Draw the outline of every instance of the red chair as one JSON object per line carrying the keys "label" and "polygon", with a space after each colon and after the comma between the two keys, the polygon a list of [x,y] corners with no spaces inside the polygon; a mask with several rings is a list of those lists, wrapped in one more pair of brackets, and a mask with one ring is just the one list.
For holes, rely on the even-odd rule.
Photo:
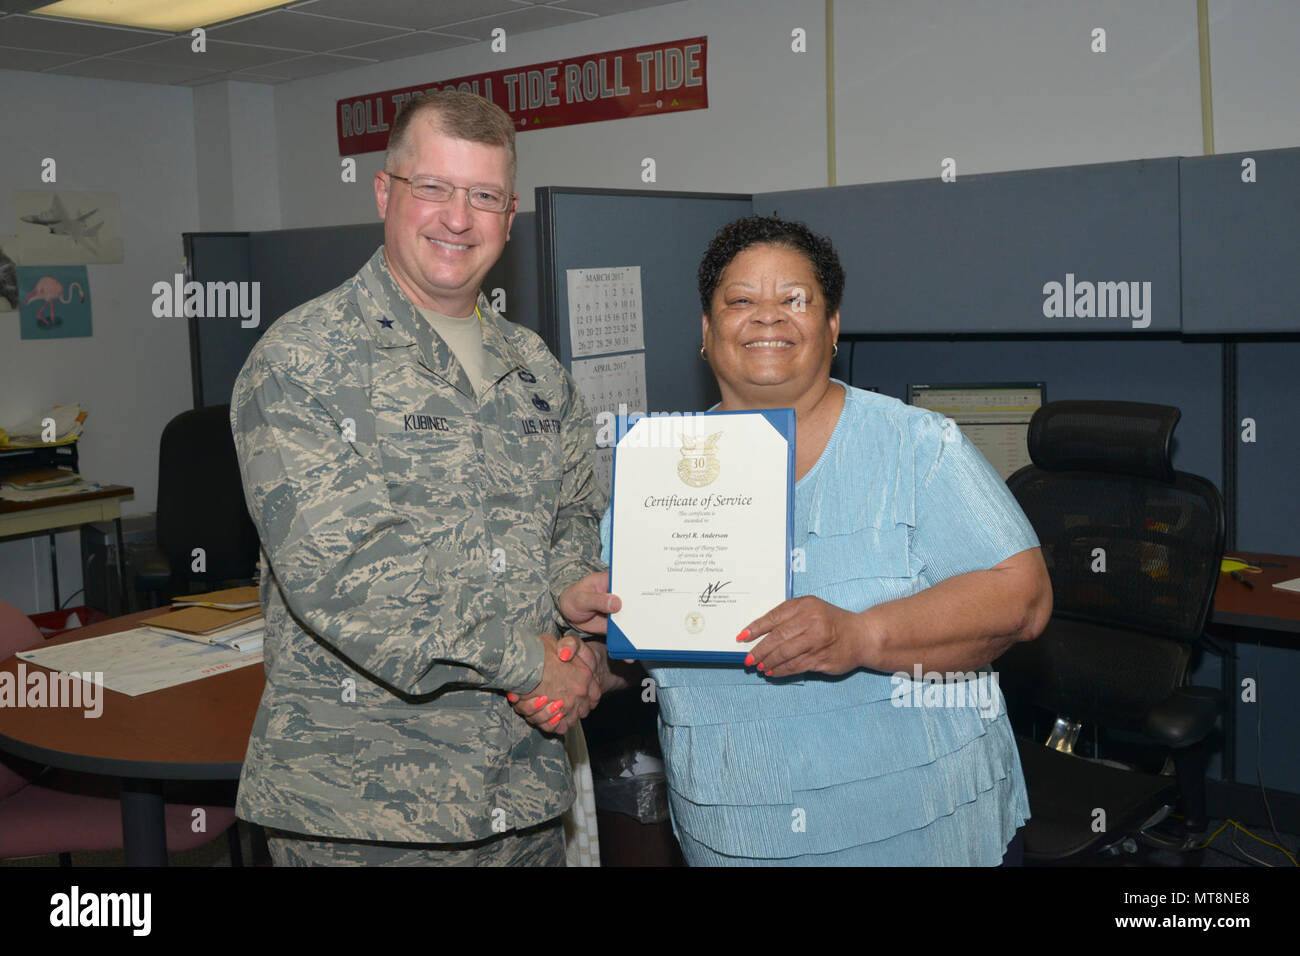
{"label": "red chair", "polygon": [[[61,865],[70,866],[72,853],[123,849],[122,813],[120,801],[112,792],[108,778],[68,771],[54,771],[0,752],[0,859],[59,854]],[[165,809],[167,851],[179,852],[202,846],[224,831],[228,834],[232,866],[243,865],[234,808],[204,805],[206,832],[194,833],[191,826],[192,805],[168,804]],[[19,651],[42,645],[42,637],[38,628],[14,606],[0,601],[0,662]]]}

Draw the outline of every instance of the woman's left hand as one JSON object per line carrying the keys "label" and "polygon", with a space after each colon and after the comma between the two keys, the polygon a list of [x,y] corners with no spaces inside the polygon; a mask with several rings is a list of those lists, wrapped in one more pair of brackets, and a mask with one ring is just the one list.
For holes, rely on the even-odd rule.
{"label": "woman's left hand", "polygon": [[863,665],[868,638],[863,616],[838,608],[812,595],[788,600],[753,622],[746,629],[749,635],[766,635],[752,650],[745,666],[755,666],[771,677],[783,677],[811,671],[835,675],[845,673]]}

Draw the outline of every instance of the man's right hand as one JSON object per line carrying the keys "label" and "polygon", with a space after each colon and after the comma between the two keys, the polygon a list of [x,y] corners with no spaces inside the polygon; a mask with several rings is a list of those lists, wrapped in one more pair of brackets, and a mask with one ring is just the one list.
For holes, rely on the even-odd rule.
{"label": "man's right hand", "polygon": [[540,634],[539,638],[545,646],[545,660],[542,680],[534,689],[523,695],[510,695],[514,709],[530,723],[549,733],[561,735],[592,710],[599,701],[601,692],[593,671],[594,655],[581,639],[572,636],[560,640],[551,634]]}

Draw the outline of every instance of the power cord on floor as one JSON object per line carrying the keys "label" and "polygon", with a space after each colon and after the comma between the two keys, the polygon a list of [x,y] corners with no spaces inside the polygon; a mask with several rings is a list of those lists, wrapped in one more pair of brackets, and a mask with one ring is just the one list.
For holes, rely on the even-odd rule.
{"label": "power cord on floor", "polygon": [[[1197,850],[1202,850],[1208,848],[1219,834],[1228,827],[1231,826],[1255,840],[1280,852],[1291,862],[1292,866],[1300,866],[1295,856],[1283,846],[1268,841],[1256,835],[1234,820],[1227,820],[1207,838],[1205,842],[1193,848]],[[1234,832],[1232,843],[1233,847],[1262,866],[1273,866],[1252,856],[1236,843],[1237,836]],[[1217,852],[1225,852],[1221,850]]]}

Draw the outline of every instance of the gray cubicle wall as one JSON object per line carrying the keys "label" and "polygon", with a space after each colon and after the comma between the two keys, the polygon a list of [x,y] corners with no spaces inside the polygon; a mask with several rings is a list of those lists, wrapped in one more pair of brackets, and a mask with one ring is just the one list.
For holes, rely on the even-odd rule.
{"label": "gray cubicle wall", "polygon": [[[1180,330],[1178,158],[962,176],[953,182],[930,179],[754,195],[754,213],[801,220],[833,241],[848,275],[841,319],[842,332],[911,335],[930,333],[1066,333],[1147,335]],[[1150,326],[1135,329],[1132,317],[1045,317],[1045,283],[1078,283],[1150,282]]]}
{"label": "gray cubicle wall", "polygon": [[[246,356],[262,332],[264,324],[254,328],[243,328],[238,319],[189,317],[188,321],[194,408],[227,403],[232,392],[234,379]],[[248,233],[220,233],[183,234],[187,281],[248,281],[252,279]]]}
{"label": "gray cubicle wall", "polygon": [[624,266],[641,266],[648,411],[687,411],[707,408],[718,400],[716,385],[706,363],[699,358],[701,311],[695,278],[701,256],[719,227],[752,211],[749,195],[577,189],[549,187],[536,190],[544,278],[549,284],[542,297],[548,312],[543,321],[544,336],[566,367],[571,366],[566,269]]}
{"label": "gray cubicle wall", "polygon": [[[190,337],[195,407],[228,403],[235,378],[254,343],[274,320],[291,309],[334,288],[352,276],[383,242],[383,222],[365,224],[246,233],[193,233],[184,235],[190,279],[197,281],[259,281],[261,321],[256,328],[243,329],[238,319],[190,319]],[[485,278],[482,289],[491,297],[497,288],[505,291],[506,317],[537,332],[540,320],[535,214],[518,214],[503,256]]]}

